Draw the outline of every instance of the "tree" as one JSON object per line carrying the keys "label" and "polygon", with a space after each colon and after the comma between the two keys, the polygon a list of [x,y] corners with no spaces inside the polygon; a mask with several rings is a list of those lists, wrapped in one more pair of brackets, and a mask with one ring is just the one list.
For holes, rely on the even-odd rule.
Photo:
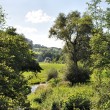
{"label": "tree", "polygon": [[12,36],[18,35],[16,32],[16,28],[12,27],[8,27],[8,29],[7,27],[5,32],[10,35],[14,35]]}
{"label": "tree", "polygon": [[[107,29],[108,27],[108,31],[110,34],[110,8],[108,7],[106,11],[106,19],[105,17],[106,24]],[[110,5],[110,0],[105,0],[109,3],[107,4]]]}
{"label": "tree", "polygon": [[29,86],[27,86],[27,82],[23,76],[22,73],[22,71],[32,71],[36,72],[36,73],[41,71],[42,69],[39,65],[34,58],[34,52],[31,50],[29,42],[27,42],[27,38],[26,40],[24,36],[18,34],[14,35],[12,34],[14,33],[9,33],[2,31],[0,31],[0,110],[16,109],[18,107],[22,108],[29,107],[29,102],[27,102],[27,95],[31,92]]}
{"label": "tree", "polygon": [[101,1],[102,0],[93,0],[89,3],[87,3],[88,5],[88,12],[89,14],[92,18],[94,22],[94,28],[98,29],[103,27],[105,24],[104,20],[105,12],[101,7],[100,5]]}
{"label": "tree", "polygon": [[[93,72],[91,76],[92,85],[94,92],[94,97],[97,97],[97,100],[96,100],[92,103],[93,109],[101,109],[106,110],[110,108],[110,100],[109,102],[110,94],[109,96],[110,90],[108,85],[110,84],[109,70],[110,66],[110,8],[108,7],[105,8],[105,9],[101,9],[101,4],[100,6],[101,3],[106,3],[106,2],[110,3],[110,0],[104,0],[106,1],[98,0],[91,0],[92,4],[89,4],[89,12],[95,21],[97,17],[97,22],[95,23],[94,21],[94,27],[93,34],[90,40],[91,53],[92,68],[92,72]],[[93,9],[96,7],[97,12]],[[101,12],[100,9],[102,10]],[[101,16],[102,15],[104,16]],[[100,25],[101,24],[103,25]]]}
{"label": "tree", "polygon": [[13,68],[14,70],[21,71],[21,70],[24,71],[24,70],[26,71],[27,70],[40,72],[40,70],[42,70],[38,63],[36,62],[34,58],[34,54],[30,47],[29,43],[27,41],[24,36],[20,35],[15,35],[17,36],[11,35],[10,35],[2,31],[1,33],[0,31],[0,49],[1,53],[0,54],[1,54],[0,59],[1,64],[2,62],[6,62],[6,65]]}
{"label": "tree", "polygon": [[91,37],[90,44],[92,53],[91,57],[93,61],[93,63],[92,63],[95,68],[102,68],[106,67],[109,63],[109,50],[110,42],[109,44],[110,40],[109,41],[110,32],[109,34],[110,28],[110,8],[106,7],[105,9],[101,9],[101,5],[99,5],[103,2],[104,3],[108,2],[106,3],[110,3],[110,1],[108,0],[103,1],[101,0],[92,0],[91,3],[88,3],[88,11],[89,13],[92,17],[94,21],[94,23],[95,27],[94,25],[93,36]]}
{"label": "tree", "polygon": [[1,4],[0,7],[0,30],[2,28],[5,23],[5,15],[3,11]]}
{"label": "tree", "polygon": [[55,21],[55,23],[51,28],[49,32],[50,34],[50,38],[54,37],[58,39],[63,40],[65,43],[65,45],[67,52],[72,55],[70,55],[73,62],[74,62],[75,74],[78,74],[78,61],[86,59],[89,57],[89,42],[91,31],[93,26],[91,17],[86,14],[85,14],[81,17],[79,12],[78,11],[75,11],[71,12],[67,15],[63,14],[65,13],[60,13]]}
{"label": "tree", "polygon": [[27,96],[30,92],[30,88],[31,87],[27,86],[27,82],[20,73],[18,73],[10,67],[5,65],[7,64],[3,63],[0,63],[0,110],[16,109],[16,107],[18,107],[22,108],[29,107],[29,102],[25,99],[27,99]]}
{"label": "tree", "polygon": [[99,31],[98,33],[94,34],[95,35],[91,38],[90,43],[91,48],[92,52],[91,57],[93,66],[92,64],[92,67],[100,69],[102,69],[106,68],[110,66],[110,34],[106,33],[103,33],[103,31]]}
{"label": "tree", "polygon": [[[104,0],[106,1],[98,0],[91,0],[91,2],[86,4],[88,4],[88,10],[87,11],[92,18],[94,22],[94,28],[97,29],[104,29],[105,30],[106,29],[109,33],[110,27],[110,7],[109,9],[110,0]],[[101,3],[106,4],[105,6],[107,7],[103,7],[102,9]]]}

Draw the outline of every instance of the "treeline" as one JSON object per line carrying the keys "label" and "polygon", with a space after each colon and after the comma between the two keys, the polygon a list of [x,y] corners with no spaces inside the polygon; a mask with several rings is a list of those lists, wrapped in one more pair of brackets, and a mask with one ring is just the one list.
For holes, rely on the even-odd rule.
{"label": "treeline", "polygon": [[34,44],[33,47],[34,52],[36,53],[35,56],[39,63],[40,62],[47,62],[60,63],[64,63],[65,62],[64,59],[63,50],[60,48],[52,47],[48,47],[38,44]]}

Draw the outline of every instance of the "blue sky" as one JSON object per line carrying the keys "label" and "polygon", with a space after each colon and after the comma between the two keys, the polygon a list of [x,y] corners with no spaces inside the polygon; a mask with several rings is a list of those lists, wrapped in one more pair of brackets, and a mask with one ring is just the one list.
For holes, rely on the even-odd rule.
{"label": "blue sky", "polygon": [[77,10],[82,13],[83,12],[85,11],[87,7],[86,2],[88,2],[91,0],[0,0],[1,3],[0,3],[5,11],[8,15],[7,16],[7,23],[5,23],[9,26],[12,26],[17,28],[17,32],[19,33],[23,33],[25,36],[26,37],[32,40],[34,44],[39,44],[44,45],[50,47],[61,47],[63,46],[63,42],[58,40],[57,41],[54,39],[50,39],[48,38],[49,32],[50,27],[53,25],[55,19],[61,11],[62,13],[68,14],[69,12]]}

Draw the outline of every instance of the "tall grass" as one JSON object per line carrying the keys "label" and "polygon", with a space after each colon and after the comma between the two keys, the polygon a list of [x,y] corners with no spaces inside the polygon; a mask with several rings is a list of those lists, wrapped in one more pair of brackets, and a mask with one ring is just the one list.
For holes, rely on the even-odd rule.
{"label": "tall grass", "polygon": [[[73,87],[65,86],[67,87],[61,86],[54,87],[54,88],[49,86],[45,88],[44,86],[42,89],[40,87],[38,90],[37,89],[35,93],[30,95],[29,98],[29,99],[33,105],[31,107],[35,108],[39,110],[52,110],[53,104],[55,107],[55,103],[57,107],[58,106],[60,110],[64,110],[65,104],[65,102],[66,104],[71,96],[74,97],[72,96],[76,97],[80,95],[85,97],[86,95],[89,99],[91,97],[93,92],[92,93],[92,89],[90,85],[79,85],[81,84],[77,85]],[[46,95],[43,99],[41,103],[38,102],[38,99],[41,98],[42,94],[45,94]]]}
{"label": "tall grass", "polygon": [[48,73],[51,68],[55,68],[58,72],[58,77],[62,79],[64,75],[65,67],[65,65],[64,64],[50,63],[41,62],[40,65],[43,69],[41,72],[41,73],[26,72],[23,73],[23,74],[26,79],[28,79],[28,81],[29,85],[34,84],[42,83],[47,81]]}

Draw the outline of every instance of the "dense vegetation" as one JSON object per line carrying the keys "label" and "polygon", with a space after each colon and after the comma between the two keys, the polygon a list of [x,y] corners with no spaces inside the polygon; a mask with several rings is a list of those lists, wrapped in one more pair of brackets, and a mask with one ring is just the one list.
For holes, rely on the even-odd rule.
{"label": "dense vegetation", "polygon": [[64,59],[63,53],[61,48],[51,47],[50,48],[45,46],[43,46],[39,44],[34,44],[33,47],[34,52],[35,50],[36,55],[35,56],[39,63],[40,62],[47,62],[60,63],[64,63],[65,62]]}
{"label": "dense vegetation", "polygon": [[[5,110],[21,108],[23,109],[24,108],[30,107],[30,105],[28,101],[27,100],[27,95],[31,92],[30,88],[27,83],[27,80],[22,76],[23,71],[27,71],[40,72],[42,69],[36,61],[34,57],[34,53],[32,50],[32,48],[28,40],[22,35],[20,35],[16,33],[16,29],[12,27],[10,27],[5,30],[0,29],[0,110]],[[2,18],[3,16],[0,19],[0,21],[5,20]],[[0,8],[1,11],[3,9],[1,8]]]}
{"label": "dense vegetation", "polygon": [[[22,108],[20,109],[29,110],[110,110],[110,48],[110,7],[109,9],[110,0],[102,1],[109,5],[106,9],[102,9],[101,6],[102,0],[93,0],[88,3],[88,8],[86,12],[82,15],[77,11],[73,11],[67,14],[61,13],[59,14],[49,32],[49,36],[50,38],[54,37],[58,39],[63,40],[65,43],[63,50],[54,47],[48,48],[44,46],[38,45],[32,45],[32,43],[22,35],[16,34],[16,29],[12,27],[8,27],[8,28],[4,30],[1,27],[0,34],[0,110],[12,110]],[[5,20],[5,15],[0,7],[0,26],[3,27]],[[30,86],[34,84],[38,84],[38,87],[35,92],[31,93],[30,94],[31,90]],[[39,67],[39,63],[35,60],[42,61]],[[65,64],[58,64],[63,63]],[[39,83],[44,83],[40,84]]]}

